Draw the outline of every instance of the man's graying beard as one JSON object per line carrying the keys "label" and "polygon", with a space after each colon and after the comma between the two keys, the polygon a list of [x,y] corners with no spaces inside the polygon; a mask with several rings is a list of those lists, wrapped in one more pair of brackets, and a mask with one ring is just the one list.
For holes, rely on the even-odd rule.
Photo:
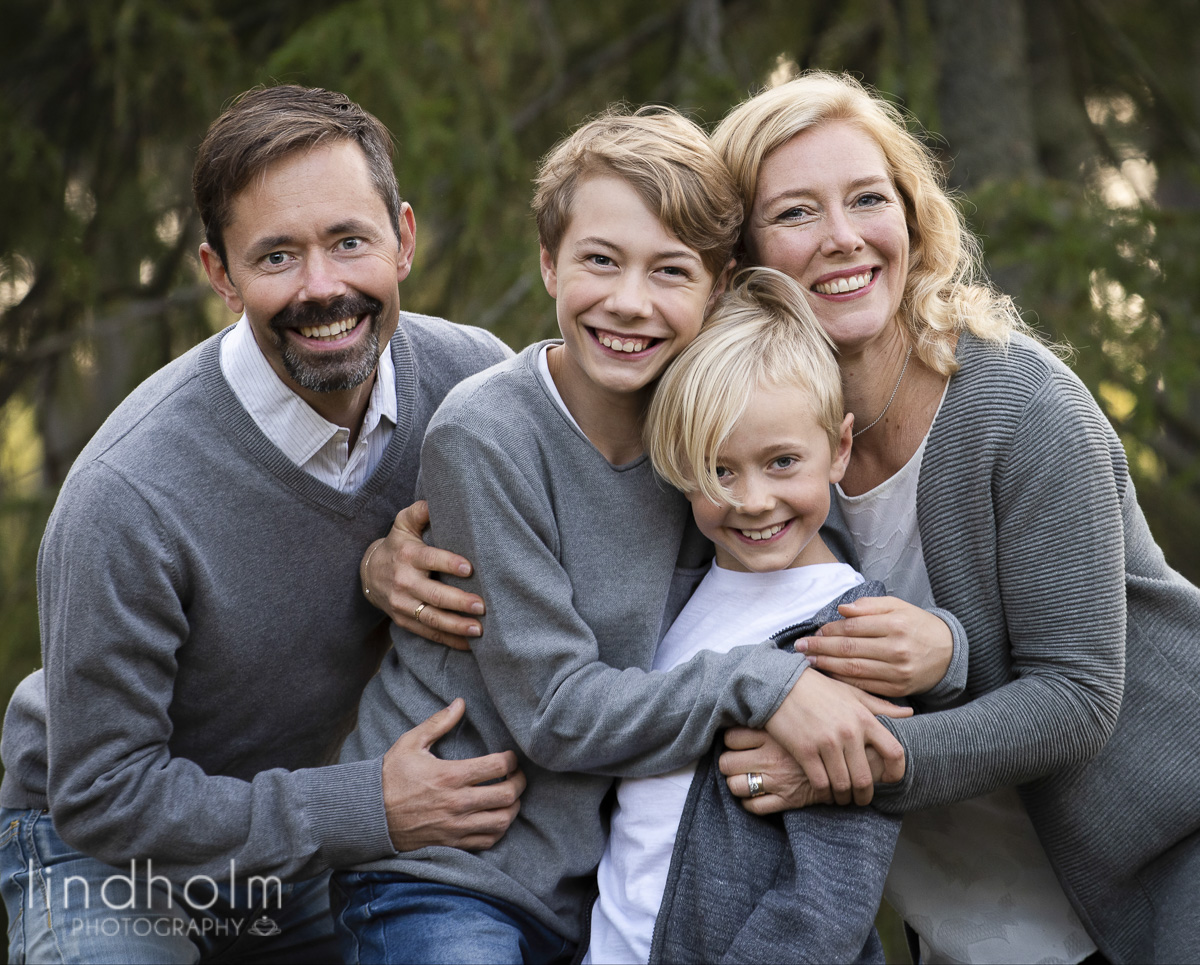
{"label": "man's graying beard", "polygon": [[[380,301],[360,293],[352,293],[324,305],[313,302],[304,302],[287,306],[270,320],[270,327],[277,340],[285,370],[295,383],[308,391],[329,392],[351,389],[364,383],[375,370],[379,358],[378,315],[384,307]],[[333,323],[349,317],[359,317],[365,314],[369,316],[363,323],[369,327],[366,338],[355,346],[334,352],[305,353],[284,336],[285,330]]]}

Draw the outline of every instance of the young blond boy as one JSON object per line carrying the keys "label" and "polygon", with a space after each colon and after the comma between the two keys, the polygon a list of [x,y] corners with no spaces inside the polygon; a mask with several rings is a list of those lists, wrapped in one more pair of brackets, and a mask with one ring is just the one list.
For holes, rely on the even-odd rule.
{"label": "young blond boy", "polygon": [[[837,607],[863,596],[883,596],[883,588],[836,559],[818,534],[830,509],[830,486],[840,481],[850,456],[852,417],[843,415],[840,373],[827,339],[794,281],[771,269],[756,269],[746,274],[659,383],[646,423],[647,449],[659,473],[688,496],[699,530],[715,544],[715,561],[657,649],[653,668],[666,672],[704,651],[730,651],[771,638],[781,646],[838,617]],[[664,775],[620,780],[608,846],[598,872],[600,893],[592,911],[588,962],[709,961],[884,961],[873,925],[900,821],[865,808],[810,808],[768,820],[747,815],[708,759]]]}
{"label": "young blond boy", "polygon": [[[348,740],[342,759],[378,758],[404,730],[460,695],[467,700],[464,721],[435,748],[441,758],[477,757],[481,750],[515,749],[528,782],[518,815],[497,847],[477,853],[447,848],[421,848],[334,877],[334,906],[346,955],[358,961],[551,961],[570,958],[579,939],[593,873],[606,845],[600,807],[614,775],[659,773],[693,760],[709,746],[718,728],[739,723],[810,734],[822,725],[804,720],[803,662],[770,646],[707,654],[666,674],[649,673],[660,630],[696,576],[688,557],[686,501],[658,479],[642,448],[643,417],[658,377],[699,331],[705,312],[720,293],[740,225],[741,207],[728,175],[700,128],[672,111],[611,113],[591,121],[555,148],[542,164],[536,199],[543,281],[555,302],[562,342],[543,342],[459,385],[431,420],[423,447],[418,487],[431,506],[433,542],[473,560],[475,576],[462,583],[487,601],[485,630],[469,652],[453,651],[393,628],[395,644],[362,699],[357,730]],[[891,738],[855,695],[845,703],[880,744]]]}

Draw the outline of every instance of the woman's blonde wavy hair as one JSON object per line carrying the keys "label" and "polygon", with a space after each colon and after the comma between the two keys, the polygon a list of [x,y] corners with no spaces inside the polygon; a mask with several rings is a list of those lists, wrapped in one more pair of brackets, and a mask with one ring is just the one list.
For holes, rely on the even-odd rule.
{"label": "woman's blonde wavy hair", "polygon": [[955,336],[965,329],[984,339],[1005,343],[1014,330],[1026,330],[1010,298],[994,290],[982,269],[980,247],[945,188],[943,174],[931,150],[907,128],[905,113],[847,74],[813,71],[755,95],[733,109],[714,130],[713,143],[735,179],[744,207],[743,254],[753,255],[747,237],[761,166],[769,154],[800,133],[827,121],[844,120],[856,125],[880,145],[903,203],[910,242],[909,268],[899,312],[903,326],[918,356],[934,370],[948,376],[957,369],[954,353]]}

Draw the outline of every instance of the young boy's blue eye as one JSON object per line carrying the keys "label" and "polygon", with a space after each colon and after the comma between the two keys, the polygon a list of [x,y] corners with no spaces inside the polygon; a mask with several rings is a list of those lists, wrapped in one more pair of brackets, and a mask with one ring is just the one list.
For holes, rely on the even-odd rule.
{"label": "young boy's blue eye", "polygon": [[772,463],[775,468],[784,469],[788,468],[796,462],[793,456],[782,456],[776,458]]}

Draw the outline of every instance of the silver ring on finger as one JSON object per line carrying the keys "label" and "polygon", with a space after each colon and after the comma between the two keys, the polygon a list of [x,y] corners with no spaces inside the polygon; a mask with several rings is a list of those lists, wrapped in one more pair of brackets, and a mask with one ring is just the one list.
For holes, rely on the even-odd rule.
{"label": "silver ring on finger", "polygon": [[747,773],[749,795],[751,798],[760,796],[766,793],[764,788],[762,774],[760,773]]}
{"label": "silver ring on finger", "polygon": [[418,622],[420,622],[421,612],[426,608],[427,604],[425,603],[419,603],[414,610],[414,619]]}

